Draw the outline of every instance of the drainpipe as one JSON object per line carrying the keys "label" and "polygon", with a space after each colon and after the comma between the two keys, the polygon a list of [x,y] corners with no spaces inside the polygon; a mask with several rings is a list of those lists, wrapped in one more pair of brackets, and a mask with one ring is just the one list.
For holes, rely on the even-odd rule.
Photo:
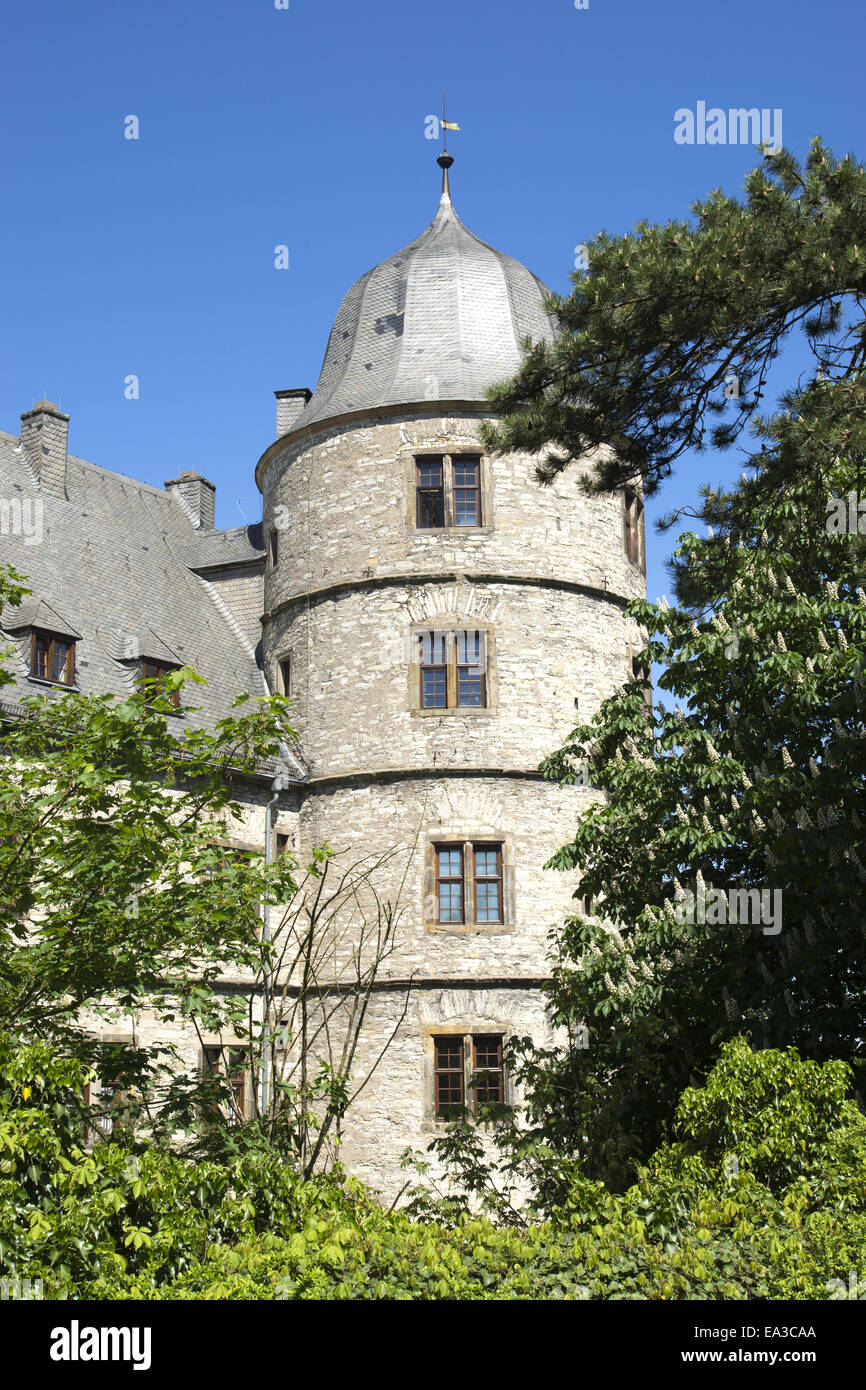
{"label": "drainpipe", "polygon": [[[269,1084],[269,1048],[270,1044],[269,1015],[271,984],[270,970],[266,964],[263,980],[263,1033],[261,1108],[263,1116],[267,1117],[270,1105]],[[285,778],[282,774],[277,776],[271,784],[272,798],[266,805],[265,834],[265,863],[268,868],[272,862],[272,813],[279,800],[279,796],[285,785]],[[269,921],[270,909],[267,900],[263,908],[263,925],[262,940],[266,944],[270,938]],[[281,756],[288,757],[288,749],[281,743],[279,750]]]}

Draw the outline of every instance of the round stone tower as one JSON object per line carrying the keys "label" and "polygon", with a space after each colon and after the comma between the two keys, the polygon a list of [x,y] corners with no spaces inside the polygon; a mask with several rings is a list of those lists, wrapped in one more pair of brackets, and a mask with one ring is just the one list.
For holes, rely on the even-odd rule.
{"label": "round stone tower", "polygon": [[515,1094],[496,1063],[501,1042],[513,1033],[551,1040],[542,997],[548,930],[573,908],[574,879],[542,867],[572,831],[593,791],[541,781],[537,765],[627,677],[637,634],[622,612],[626,601],[645,592],[639,500],[582,495],[575,467],[543,489],[530,455],[486,456],[478,440],[478,422],[492,417],[485,390],[516,371],[523,339],[551,336],[543,285],[526,267],[477,239],[460,221],[450,201],[446,154],[439,211],[421,236],[356,281],[340,304],[315,394],[291,392],[282,432],[257,464],[268,553],[263,622],[266,675],[273,689],[288,689],[309,773],[299,816],[304,849],[326,840],[345,858],[399,851],[383,869],[378,891],[401,901],[396,949],[382,964],[355,1070],[358,1078],[387,1045],[382,1061],[346,1117],[342,1156],[350,1169],[391,1196],[406,1180],[398,1159],[407,1145],[424,1149],[456,1104],[473,1105],[480,1075],[492,1098]]}

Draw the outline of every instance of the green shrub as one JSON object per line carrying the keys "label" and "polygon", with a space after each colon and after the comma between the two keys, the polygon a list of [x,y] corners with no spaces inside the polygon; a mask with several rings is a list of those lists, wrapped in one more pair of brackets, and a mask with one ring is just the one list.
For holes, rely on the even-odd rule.
{"label": "green shrub", "polygon": [[319,1179],[304,1181],[275,1152],[253,1148],[228,1162],[192,1161],[174,1153],[105,1141],[88,1152],[81,1146],[75,1101],[85,1078],[79,1065],[55,1056],[45,1047],[0,1040],[0,1273],[42,1279],[46,1297],[90,1299],[474,1299],[826,1299],[864,1272],[866,1245],[866,1121],[845,1097],[846,1071],[840,1063],[803,1063],[794,1051],[753,1053],[741,1039],[728,1044],[703,1090],[685,1091],[677,1111],[678,1141],[659,1150],[631,1188],[620,1197],[576,1174],[568,1201],[549,1221],[520,1228],[498,1226],[486,1217],[462,1214],[446,1223],[385,1210],[365,1188],[338,1168]]}

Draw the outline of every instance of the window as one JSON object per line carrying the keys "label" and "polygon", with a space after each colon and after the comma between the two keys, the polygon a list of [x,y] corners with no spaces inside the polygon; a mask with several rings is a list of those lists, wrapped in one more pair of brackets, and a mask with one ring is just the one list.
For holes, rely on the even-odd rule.
{"label": "window", "polygon": [[473,1073],[474,1107],[477,1112],[479,1106],[486,1104],[502,1104],[504,1100],[504,1074],[502,1048],[503,1039],[501,1035],[479,1035],[472,1038],[474,1055]]}
{"label": "window", "polygon": [[72,640],[44,632],[34,632],[32,636],[30,677],[60,684],[73,685],[75,658],[75,644]]}
{"label": "window", "polygon": [[508,921],[513,921],[514,905],[506,889],[505,869],[506,861],[504,843],[441,841],[428,845],[426,898],[424,911],[427,931],[445,927],[472,928],[502,927]]}
{"label": "window", "polygon": [[275,838],[275,848],[277,858],[288,850],[290,843],[290,835],[277,832]]}
{"label": "window", "polygon": [[278,659],[277,666],[277,683],[278,693],[288,697],[292,692],[291,656],[287,655]]}
{"label": "window", "polygon": [[652,710],[653,700],[651,677],[650,669],[641,663],[633,648],[629,647],[628,651],[630,659],[632,680],[642,683],[644,699],[650,712]]}
{"label": "window", "polygon": [[[140,664],[140,681],[152,680],[162,682],[169,671],[179,669],[175,666],[145,659]],[[179,703],[179,692],[176,688],[169,693],[164,691],[161,686],[157,685],[149,689],[163,695],[167,695],[172,706],[177,707]],[[152,694],[150,698],[155,698]]]}
{"label": "window", "polygon": [[457,527],[476,527],[481,525],[480,458],[453,458],[453,468],[454,518]]}
{"label": "window", "polygon": [[415,457],[415,525],[420,529],[454,527],[465,528],[482,526],[482,497],[481,456],[476,454],[466,455],[439,455]]}
{"label": "window", "polygon": [[464,1054],[464,1043],[462,1037],[446,1036],[434,1038],[435,1115],[437,1119],[458,1119],[463,1110],[465,1097]]}
{"label": "window", "polygon": [[248,1050],[243,1047],[227,1047],[215,1045],[204,1048],[204,1073],[206,1078],[217,1078],[223,1083],[228,1092],[225,1103],[219,1108],[231,1123],[237,1123],[247,1118]]}
{"label": "window", "polygon": [[459,1119],[464,1111],[467,1089],[471,1092],[473,1111],[477,1114],[479,1107],[490,1104],[502,1104],[505,1100],[505,1083],[503,1057],[503,1034],[451,1035],[433,1036],[434,1064],[434,1117],[446,1121]]}
{"label": "window", "polygon": [[270,567],[274,568],[277,566],[279,558],[279,530],[275,527],[270,531],[269,544],[269,555]]}
{"label": "window", "polygon": [[443,458],[416,459],[416,482],[417,504],[416,523],[419,529],[426,529],[445,526],[445,504],[443,474]]}
{"label": "window", "polygon": [[239,882],[233,871],[236,866],[246,864],[251,866],[262,853],[259,847],[227,844],[215,841],[209,844],[209,854],[203,856],[203,865],[201,871],[201,881],[210,885],[208,896],[215,910],[230,913],[237,918],[240,913],[250,924],[250,930],[257,934],[260,923],[253,923],[252,913],[256,899],[256,886],[244,875]]}
{"label": "window", "polygon": [[473,846],[474,876],[475,920],[480,923],[497,923],[502,921],[502,878],[501,847],[497,845]]}
{"label": "window", "polygon": [[447,693],[447,665],[446,650],[449,634],[442,632],[431,632],[419,635],[420,648],[421,702],[422,708],[446,708],[448,704]]}
{"label": "window", "polygon": [[485,693],[485,680],[483,662],[483,634],[478,631],[464,631],[455,633],[457,684],[457,698],[456,702],[458,706],[482,706],[486,704]]}
{"label": "window", "polygon": [[644,542],[643,498],[632,489],[626,489],[624,497],[623,531],[624,549],[627,558],[631,563],[645,567]]}
{"label": "window", "polygon": [[482,631],[467,630],[455,632],[436,631],[419,633],[420,701],[421,708],[487,707],[486,655],[486,634]]}
{"label": "window", "polygon": [[463,849],[455,846],[437,846],[434,851],[436,858],[436,884],[437,920],[441,923],[463,923]]}
{"label": "window", "polygon": [[84,1089],[83,1100],[85,1105],[97,1107],[93,1118],[94,1125],[93,1135],[108,1139],[117,1129],[122,1128],[128,1096],[123,1084],[117,1078],[96,1083],[87,1083]]}

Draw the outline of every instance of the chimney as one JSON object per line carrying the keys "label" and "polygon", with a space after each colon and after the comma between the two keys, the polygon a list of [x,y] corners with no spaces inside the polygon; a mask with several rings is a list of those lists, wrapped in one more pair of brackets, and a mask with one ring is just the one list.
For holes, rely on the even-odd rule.
{"label": "chimney", "polygon": [[62,414],[54,403],[43,400],[21,416],[21,440],[28,460],[36,476],[40,490],[47,495],[66,499],[66,469],[69,415]]}
{"label": "chimney", "polygon": [[181,471],[177,480],[169,480],[164,483],[166,490],[175,489],[194,527],[201,529],[215,529],[215,485],[200,474],[191,470]]}
{"label": "chimney", "polygon": [[277,402],[277,423],[276,436],[279,438],[291,432],[295,423],[313,394],[308,388],[293,388],[286,390],[279,390],[274,392]]}

